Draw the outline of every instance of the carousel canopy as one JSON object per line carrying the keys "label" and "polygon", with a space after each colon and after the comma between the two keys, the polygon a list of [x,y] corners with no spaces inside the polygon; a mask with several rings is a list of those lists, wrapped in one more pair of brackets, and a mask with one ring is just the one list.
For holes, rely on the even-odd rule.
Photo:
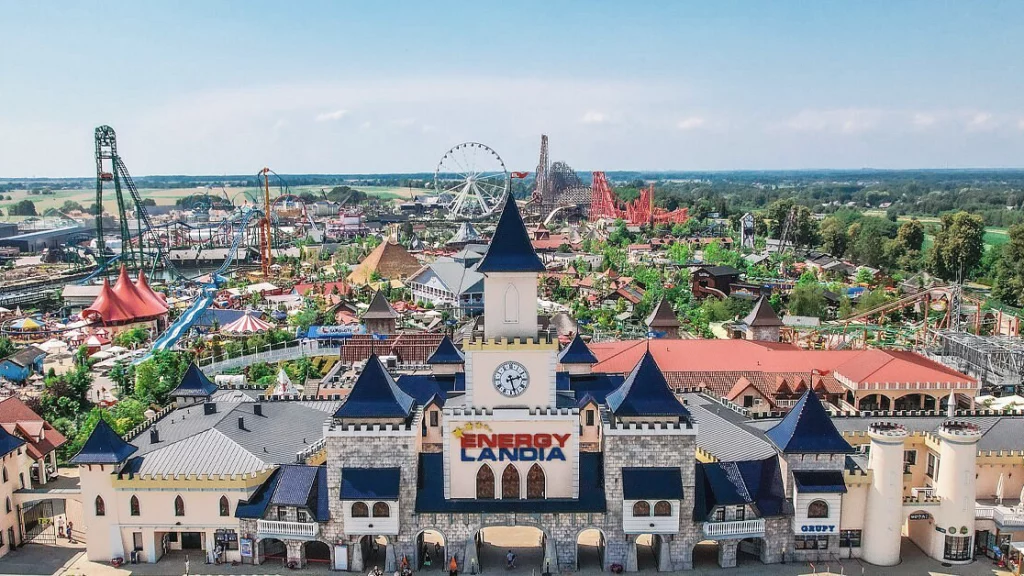
{"label": "carousel canopy", "polygon": [[272,329],[273,325],[253,315],[251,311],[247,311],[243,316],[221,328],[221,333],[232,335],[245,335],[266,332]]}

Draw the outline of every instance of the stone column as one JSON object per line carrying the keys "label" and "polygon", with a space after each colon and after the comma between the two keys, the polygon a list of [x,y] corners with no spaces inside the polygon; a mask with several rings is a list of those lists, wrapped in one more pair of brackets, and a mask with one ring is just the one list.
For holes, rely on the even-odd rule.
{"label": "stone column", "polygon": [[695,546],[695,542],[676,536],[671,542],[663,543],[663,548],[666,549],[670,556],[671,570],[677,571],[684,570],[691,570],[693,566],[692,557],[693,547]]}
{"label": "stone column", "polygon": [[287,552],[287,560],[289,564],[295,562],[300,568],[305,566],[305,557],[303,543],[302,541],[288,540],[285,541]]}
{"label": "stone column", "polygon": [[720,567],[725,568],[729,568],[736,567],[737,563],[737,550],[739,541],[734,539],[730,539],[728,540],[719,540],[718,544],[719,546],[718,562]]}
{"label": "stone column", "polygon": [[628,550],[630,546],[630,542],[626,538],[614,536],[607,536],[605,542],[605,564],[604,568],[607,572],[611,564],[619,564],[625,567],[628,562]]}
{"label": "stone column", "polygon": [[357,539],[356,541],[350,544],[349,548],[351,551],[351,560],[350,571],[360,573],[365,572],[362,539]]}
{"label": "stone column", "polygon": [[[450,544],[451,555],[455,555],[461,572],[472,575],[480,573],[480,568],[475,537],[471,536],[463,541],[453,540]],[[445,570],[447,570],[447,564],[450,560],[450,556],[444,559]],[[464,550],[460,560],[458,550]]]}
{"label": "stone column", "polygon": [[626,554],[624,565],[624,570],[628,572],[638,572],[637,546],[635,538],[630,538],[630,541],[627,543]]}
{"label": "stone column", "polygon": [[575,569],[577,565],[577,546],[575,541],[558,540],[554,543],[556,548],[557,558],[557,564],[553,563],[545,572],[558,573],[565,569]]}

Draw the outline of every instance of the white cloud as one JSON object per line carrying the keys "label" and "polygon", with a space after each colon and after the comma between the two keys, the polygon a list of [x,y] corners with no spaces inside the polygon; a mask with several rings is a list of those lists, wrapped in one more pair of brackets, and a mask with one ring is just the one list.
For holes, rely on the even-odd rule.
{"label": "white cloud", "polygon": [[316,116],[315,121],[320,122],[337,121],[348,115],[350,111],[342,109],[341,109],[330,112],[322,113]]}
{"label": "white cloud", "polygon": [[918,112],[913,115],[912,121],[915,126],[924,128],[925,127],[929,127],[933,125],[938,121],[935,115],[928,113]]}
{"label": "white cloud", "polygon": [[852,108],[848,109],[822,110],[812,109],[802,110],[782,123],[781,127],[786,131],[799,132],[825,132],[845,134],[857,134],[872,131],[878,128],[886,115],[884,111],[873,109],[862,109]]}
{"label": "white cloud", "polygon": [[587,124],[602,124],[608,122],[609,117],[606,113],[595,111],[587,111],[581,119],[581,122]]}
{"label": "white cloud", "polygon": [[1024,131],[1024,119],[1020,119],[1017,124],[1018,129]]}
{"label": "white cloud", "polygon": [[688,131],[702,127],[705,123],[705,119],[703,117],[693,116],[681,120],[677,123],[677,127],[681,130]]}
{"label": "white cloud", "polygon": [[989,130],[995,128],[997,125],[992,114],[987,112],[976,112],[967,120],[967,129],[971,131],[980,131]]}

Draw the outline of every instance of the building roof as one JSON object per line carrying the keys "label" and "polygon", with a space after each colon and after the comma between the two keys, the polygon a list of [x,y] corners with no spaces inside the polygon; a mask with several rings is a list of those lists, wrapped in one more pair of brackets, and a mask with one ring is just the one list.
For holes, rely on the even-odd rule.
{"label": "building roof", "polygon": [[445,335],[435,350],[427,360],[427,364],[465,364],[465,359],[464,354],[455,345],[449,336]]}
{"label": "building roof", "polygon": [[234,321],[221,327],[219,331],[224,334],[233,335],[242,335],[262,333],[273,329],[274,325],[261,319],[250,310],[246,310],[245,313]]}
{"label": "building roof", "polygon": [[169,397],[209,397],[218,390],[218,387],[212,382],[205,375],[194,362],[191,362],[178,386],[170,392]]}
{"label": "building roof", "polygon": [[697,446],[721,461],[733,461],[758,460],[776,456],[777,452],[765,439],[761,431],[753,430],[743,425],[747,418],[698,393],[685,393],[686,406],[699,426],[697,438]]}
{"label": "building roof", "polygon": [[744,318],[743,323],[749,327],[780,327],[784,325],[768,301],[767,297],[763,295],[758,299],[751,312]]}
{"label": "building roof", "polygon": [[349,274],[348,281],[355,284],[369,284],[375,271],[382,278],[392,280],[403,280],[420,269],[421,265],[402,245],[389,239],[385,239]]}
{"label": "building roof", "polygon": [[5,456],[22,446],[27,442],[10,433],[3,427],[0,427],[0,457]]}
{"label": "building roof", "polygon": [[37,346],[31,345],[14,353],[3,359],[3,361],[12,363],[22,368],[31,367],[36,360],[41,356],[45,356],[46,352]]}
{"label": "building roof", "polygon": [[646,352],[619,388],[609,394],[606,399],[608,405],[614,415],[622,417],[661,416],[675,416],[689,420],[691,415],[673,393],[652,355]]}
{"label": "building roof", "polygon": [[281,465],[275,487],[269,500],[268,504],[278,506],[293,506],[307,508],[318,522],[324,522],[330,519],[326,471],[326,465],[313,466],[299,464]]}
{"label": "building roof", "polygon": [[368,308],[362,315],[362,319],[394,319],[400,316],[398,312],[393,308],[384,295],[382,291],[378,290],[372,298]]}
{"label": "building roof", "polygon": [[677,467],[672,468],[642,467],[627,467],[621,469],[622,479],[623,498],[627,500],[675,499],[684,499],[681,469]]}
{"label": "building roof", "polygon": [[762,517],[784,515],[786,502],[785,489],[777,457],[773,456],[757,460],[729,461],[705,463],[697,462],[695,473],[694,520],[705,521],[716,506],[751,504],[756,507],[758,515]]}
{"label": "building roof", "polygon": [[807,470],[799,470],[793,472],[794,480],[798,491],[802,493],[846,493],[847,490],[843,476],[841,472],[834,470],[815,471]]}
{"label": "building roof", "polygon": [[670,303],[663,296],[660,300],[653,311],[647,318],[646,323],[649,328],[677,328],[682,325]]}
{"label": "building roof", "polygon": [[27,453],[34,459],[39,459],[55,450],[66,442],[66,438],[49,423],[31,409],[18,396],[12,396],[0,401],[0,426],[8,432],[24,438],[28,443]]}
{"label": "building roof", "polygon": [[807,390],[789,413],[775,426],[766,432],[768,439],[784,453],[826,453],[831,454],[852,453],[854,450],[838,431],[817,395],[811,390]]}
{"label": "building roof", "polygon": [[453,237],[447,241],[447,244],[452,244],[467,243],[478,240],[482,237],[477,230],[476,230],[470,222],[462,222],[459,228]]}
{"label": "building roof", "polygon": [[80,451],[69,461],[74,464],[115,464],[125,461],[139,449],[123,440],[110,426],[106,421],[101,418]]}
{"label": "building roof", "polygon": [[393,468],[342,468],[341,479],[340,498],[344,500],[398,500],[400,491],[401,468]]}
{"label": "building roof", "polygon": [[511,194],[506,194],[504,205],[487,252],[477,266],[477,271],[484,273],[517,272],[544,272],[545,268],[534,249],[517,205]]}
{"label": "building roof", "polygon": [[133,284],[128,275],[127,268],[122,264],[118,278],[113,288],[110,287],[109,280],[105,278],[99,294],[90,306],[83,310],[82,315],[87,318],[98,318],[106,323],[127,322],[157,317],[167,313],[167,306],[160,297],[153,292],[143,276],[139,285]]}
{"label": "building roof", "polygon": [[412,412],[415,402],[414,398],[401,389],[380,361],[376,354],[371,354],[362,372],[354,384],[344,403],[334,414],[334,418],[408,418]]}
{"label": "building roof", "polygon": [[572,341],[561,351],[558,357],[558,362],[562,364],[593,364],[597,363],[597,359],[587,346],[580,335],[576,334]]}
{"label": "building roof", "polygon": [[482,285],[483,275],[471,264],[465,263],[449,257],[440,257],[423,268],[413,275],[413,279],[420,279],[424,273],[432,272],[451,293],[458,295],[466,293],[482,293]]}
{"label": "building roof", "polygon": [[722,276],[739,275],[741,272],[737,269],[733,267],[725,265],[721,265],[719,266],[704,266],[699,269],[704,271],[713,276]]}

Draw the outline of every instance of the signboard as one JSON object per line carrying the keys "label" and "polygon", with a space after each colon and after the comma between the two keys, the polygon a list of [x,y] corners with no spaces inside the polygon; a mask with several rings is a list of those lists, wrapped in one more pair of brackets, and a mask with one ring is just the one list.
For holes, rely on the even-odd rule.
{"label": "signboard", "polygon": [[461,460],[466,462],[481,461],[535,461],[566,460],[565,450],[572,434],[528,433],[496,433],[464,432],[459,436]]}
{"label": "signboard", "polygon": [[827,533],[825,534],[837,533],[836,526],[834,525],[801,525],[799,528],[799,532],[803,534],[808,534]]}
{"label": "signboard", "polygon": [[931,519],[931,515],[926,512],[917,512],[909,514],[909,520],[922,520]]}
{"label": "signboard", "polygon": [[945,534],[946,532],[946,530],[945,529],[938,526],[935,526],[935,530],[938,532]]}
{"label": "signboard", "polygon": [[348,338],[356,334],[364,333],[362,325],[333,325],[331,326],[309,326],[306,337],[312,339],[321,339]]}
{"label": "signboard", "polygon": [[245,557],[253,557],[253,540],[248,538],[242,538],[239,541],[240,556]]}

